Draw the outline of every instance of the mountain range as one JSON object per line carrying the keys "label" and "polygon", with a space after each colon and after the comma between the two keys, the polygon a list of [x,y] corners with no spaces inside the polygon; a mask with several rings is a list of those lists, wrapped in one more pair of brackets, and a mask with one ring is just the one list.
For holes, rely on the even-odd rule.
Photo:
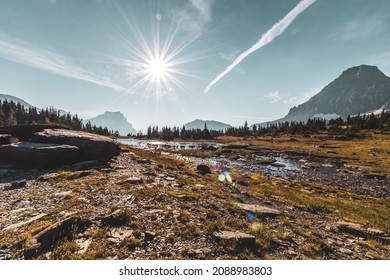
{"label": "mountain range", "polygon": [[[89,122],[93,125],[104,127],[106,127],[110,130],[114,131],[118,131],[120,135],[135,134],[136,132],[132,125],[128,122],[124,115],[120,112],[105,112],[105,113],[97,116],[88,120],[89,119],[82,121],[85,123]],[[14,103],[19,103],[25,107],[25,108],[36,107],[19,98],[11,95],[5,94],[0,94],[0,101],[6,100],[16,102]],[[63,110],[58,110],[61,115],[68,113]]]}
{"label": "mountain range", "polygon": [[109,112],[107,111],[103,114],[102,114],[90,119],[84,120],[84,123],[88,122],[88,121],[93,125],[104,127],[107,127],[109,130],[118,131],[120,136],[121,135],[136,134],[136,131],[121,112],[117,111],[118,112]]}
{"label": "mountain range", "polygon": [[[326,86],[317,94],[312,97],[306,102],[290,109],[287,115],[283,118],[274,121],[269,123],[291,121],[306,121],[310,118],[316,118],[333,119],[339,117],[345,118],[349,115],[363,114],[382,109],[390,109],[390,78],[380,71],[377,66],[361,65],[346,70],[337,78]],[[267,124],[263,122],[261,125]]]}
{"label": "mountain range", "polygon": [[188,130],[193,129],[204,129],[206,123],[208,129],[211,130],[224,130],[230,127],[232,127],[228,124],[216,121],[210,120],[203,120],[197,119],[195,120],[187,123],[183,126]]}
{"label": "mountain range", "polygon": [[35,107],[23,100],[14,96],[5,94],[0,94],[0,101],[8,100],[9,101],[13,101],[15,103],[19,103],[25,107],[26,108],[33,107]]}

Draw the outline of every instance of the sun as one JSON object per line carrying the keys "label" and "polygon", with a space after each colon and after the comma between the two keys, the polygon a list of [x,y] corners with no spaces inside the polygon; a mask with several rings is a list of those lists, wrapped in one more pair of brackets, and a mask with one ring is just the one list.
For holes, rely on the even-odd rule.
{"label": "sun", "polygon": [[168,62],[163,59],[159,58],[152,58],[150,61],[147,69],[148,73],[153,80],[157,80],[166,79],[169,71]]}
{"label": "sun", "polygon": [[125,92],[139,92],[146,96],[154,96],[158,97],[167,96],[173,96],[178,91],[174,89],[184,89],[186,92],[192,90],[182,82],[182,78],[199,78],[188,69],[191,62],[198,59],[195,53],[184,55],[183,51],[191,44],[193,40],[175,41],[175,36],[177,32],[171,30],[164,33],[164,40],[160,36],[160,26],[161,16],[157,16],[156,26],[148,36],[137,27],[136,38],[136,42],[126,41],[126,45],[131,59],[125,59],[126,71],[127,78],[130,86]]}

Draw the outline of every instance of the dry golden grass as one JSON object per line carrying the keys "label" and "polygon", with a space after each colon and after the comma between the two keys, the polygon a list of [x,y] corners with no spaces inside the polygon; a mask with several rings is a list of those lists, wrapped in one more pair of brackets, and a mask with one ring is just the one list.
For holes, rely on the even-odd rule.
{"label": "dry golden grass", "polygon": [[[314,155],[337,158],[348,164],[367,166],[371,172],[375,172],[384,175],[390,176],[390,146],[390,132],[366,131],[362,133],[363,137],[345,141],[341,140],[335,140],[334,137],[322,134],[314,135],[310,138],[306,138],[301,135],[279,135],[275,137],[268,136],[260,137],[252,137],[248,139],[227,136],[219,137],[218,141],[231,144],[245,144],[262,146],[284,150],[292,150],[309,152]],[[290,141],[290,137],[294,137],[297,141]]]}

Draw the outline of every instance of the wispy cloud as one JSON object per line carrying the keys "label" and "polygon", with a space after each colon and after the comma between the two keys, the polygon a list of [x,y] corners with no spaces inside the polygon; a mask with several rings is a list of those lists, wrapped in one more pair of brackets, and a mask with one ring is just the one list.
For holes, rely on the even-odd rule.
{"label": "wispy cloud", "polygon": [[190,0],[190,2],[193,6],[198,12],[203,21],[208,22],[211,18],[211,6],[213,2],[213,0]]}
{"label": "wispy cloud", "polygon": [[312,97],[318,93],[320,92],[323,87],[313,87],[302,93],[297,95],[291,96],[291,94],[282,94],[278,91],[272,91],[268,93],[265,97],[268,101],[268,102],[272,104],[277,103],[281,103],[288,104],[293,106],[301,104],[307,101]]}
{"label": "wispy cloud", "polygon": [[189,33],[193,36],[197,37],[201,35],[204,27],[211,19],[212,15],[212,11],[211,7],[214,0],[190,0],[189,5],[184,9],[179,11],[175,10],[173,13],[173,20],[177,25],[179,31]]}
{"label": "wispy cloud", "polygon": [[98,75],[71,63],[69,59],[66,57],[43,48],[31,45],[21,41],[2,36],[0,36],[0,57],[7,60],[52,73],[62,76],[81,80],[105,87],[111,88],[117,91],[124,91],[125,89],[121,86],[113,82],[110,77]]}
{"label": "wispy cloud", "polygon": [[338,26],[336,30],[335,28],[329,37],[338,39],[344,42],[356,40],[365,40],[376,34],[381,33],[386,27],[387,29],[386,23],[383,17],[369,17],[371,18],[356,19],[345,22],[342,26]]}
{"label": "wispy cloud", "polygon": [[265,33],[262,36],[254,45],[244,52],[239,55],[235,60],[206,87],[205,92],[206,94],[212,86],[233,69],[237,65],[243,61],[247,56],[263,47],[274,40],[274,39],[282,34],[285,30],[294,20],[297,16],[305,10],[312,4],[317,0],[303,0],[293,9],[281,20],[275,24]]}
{"label": "wispy cloud", "polygon": [[278,91],[271,91],[273,92],[269,92],[266,97],[269,101],[269,103],[276,103],[283,99],[283,97],[281,97]]}

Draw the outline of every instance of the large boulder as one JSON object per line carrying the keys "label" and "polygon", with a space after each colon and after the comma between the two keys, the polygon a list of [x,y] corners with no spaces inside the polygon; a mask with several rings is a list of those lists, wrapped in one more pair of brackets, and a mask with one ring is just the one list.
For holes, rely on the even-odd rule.
{"label": "large boulder", "polygon": [[17,138],[22,141],[27,141],[37,132],[42,131],[45,129],[58,129],[63,128],[65,127],[50,125],[35,125],[29,124],[31,125],[15,125],[0,127],[0,134],[9,134]]}
{"label": "large boulder", "polygon": [[107,161],[120,153],[120,146],[114,141],[108,137],[89,133],[80,131],[76,131],[61,129],[46,129],[42,131],[35,133],[31,139],[32,142],[47,143],[62,144],[74,146],[78,147],[83,160],[92,160]]}
{"label": "large boulder", "polygon": [[0,145],[9,144],[11,143],[12,135],[10,134],[0,134]]}
{"label": "large boulder", "polygon": [[0,145],[0,162],[10,164],[27,167],[49,167],[76,162],[80,159],[80,153],[78,147],[68,145],[48,144],[36,143],[24,141],[19,143],[4,145]]}

